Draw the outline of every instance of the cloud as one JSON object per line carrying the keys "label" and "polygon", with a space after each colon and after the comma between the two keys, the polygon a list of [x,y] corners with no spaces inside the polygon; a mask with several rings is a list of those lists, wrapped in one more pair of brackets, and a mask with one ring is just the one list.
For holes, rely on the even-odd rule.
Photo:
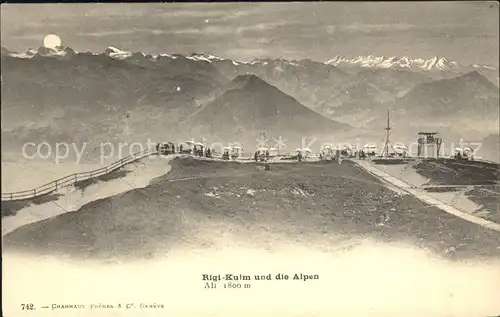
{"label": "cloud", "polygon": [[256,25],[241,26],[236,29],[236,33],[240,34],[243,33],[247,31],[268,31],[277,28],[281,26],[294,24],[295,22],[286,21],[283,21],[279,22],[270,22],[255,24]]}
{"label": "cloud", "polygon": [[167,18],[177,17],[188,18],[206,18],[223,17],[227,15],[227,11],[221,10],[213,10],[215,11],[204,10],[200,9],[207,6],[199,3],[199,9],[191,10],[170,10],[166,12],[161,12],[155,16]]}
{"label": "cloud", "polygon": [[335,25],[329,25],[325,27],[326,32],[329,34],[334,34],[337,28]]}
{"label": "cloud", "polygon": [[352,24],[344,25],[340,26],[340,30],[347,32],[352,32],[369,33],[375,31],[406,31],[418,28],[418,26],[409,24],[359,24]]}
{"label": "cloud", "polygon": [[280,22],[269,22],[236,27],[231,24],[225,24],[213,25],[201,26],[197,28],[191,27],[175,30],[171,33],[178,34],[203,34],[226,35],[234,34],[241,35],[247,32],[267,32],[282,26],[293,24],[293,22],[285,21]]}
{"label": "cloud", "polygon": [[22,40],[39,41],[41,45],[41,42],[47,34],[37,33],[33,33],[31,34],[26,34],[17,36],[13,36],[12,39]]}
{"label": "cloud", "polygon": [[107,31],[89,32],[82,32],[75,34],[78,36],[104,37],[119,35],[127,35],[140,33],[144,33],[157,35],[166,34],[172,34],[173,32],[169,30],[151,29],[125,29],[121,30],[111,30]]}
{"label": "cloud", "polygon": [[258,44],[270,44],[276,41],[275,39],[268,37],[264,37],[262,38],[258,38],[254,39],[255,43]]}
{"label": "cloud", "polygon": [[236,49],[231,49],[227,51],[227,55],[229,56],[236,57],[241,57],[239,58],[235,58],[236,60],[255,59],[253,58],[273,56],[269,50],[262,48],[238,48]]}
{"label": "cloud", "polygon": [[165,18],[177,18],[175,17],[185,18],[214,19],[218,21],[229,21],[262,13],[259,4],[235,3],[198,3],[194,4],[166,4],[157,10],[155,16]]}
{"label": "cloud", "polygon": [[[220,18],[221,21],[230,20],[234,20],[239,19],[244,17],[247,18],[253,15],[257,15],[262,13],[262,10],[258,9],[254,9],[240,8],[242,9],[237,9],[232,12],[230,13],[232,14],[226,14]],[[253,4],[255,7],[259,4],[255,3]]]}
{"label": "cloud", "polygon": [[111,30],[107,31],[87,32],[80,32],[75,35],[79,36],[83,36],[100,37],[104,37],[116,35],[124,35],[136,33],[143,31],[148,31],[150,30],[130,29],[125,29],[123,30]]}
{"label": "cloud", "polygon": [[209,26],[197,28],[187,28],[183,29],[173,30],[172,33],[177,34],[211,34],[218,35],[232,34],[236,33],[234,27],[230,26],[214,25],[209,25]]}

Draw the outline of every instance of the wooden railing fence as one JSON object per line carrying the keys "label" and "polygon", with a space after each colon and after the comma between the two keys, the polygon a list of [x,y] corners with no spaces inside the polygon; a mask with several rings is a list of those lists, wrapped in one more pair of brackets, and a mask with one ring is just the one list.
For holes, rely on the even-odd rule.
{"label": "wooden railing fence", "polygon": [[157,153],[156,150],[148,149],[143,151],[137,152],[121,159],[107,166],[87,172],[82,172],[73,174],[63,177],[51,182],[30,190],[6,193],[1,193],[1,201],[10,201],[31,199],[52,193],[63,187],[70,186],[78,182],[98,177],[112,172],[124,166],[140,159]]}

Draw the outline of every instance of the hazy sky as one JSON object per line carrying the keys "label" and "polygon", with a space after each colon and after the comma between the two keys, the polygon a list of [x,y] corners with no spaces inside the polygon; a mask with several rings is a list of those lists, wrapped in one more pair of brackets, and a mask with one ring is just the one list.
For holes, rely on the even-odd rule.
{"label": "hazy sky", "polygon": [[325,61],[337,55],[353,56],[362,55],[375,55],[421,57],[444,56],[465,64],[479,63],[499,66],[499,8],[497,2],[456,2],[330,3],[315,2],[311,3],[209,3],[185,4],[1,4],[1,44],[9,49],[18,51],[41,46],[44,35],[54,33],[61,37],[63,44],[71,47],[78,51],[94,51],[101,52],[110,45],[126,50],[154,53],[209,53],[238,60],[268,57],[282,57],[288,59],[308,58],[320,61]]}

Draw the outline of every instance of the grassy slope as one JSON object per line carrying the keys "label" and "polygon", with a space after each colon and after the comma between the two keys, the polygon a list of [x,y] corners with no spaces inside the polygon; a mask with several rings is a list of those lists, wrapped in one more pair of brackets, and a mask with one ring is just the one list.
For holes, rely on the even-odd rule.
{"label": "grassy slope", "polygon": [[[317,237],[326,245],[338,245],[339,241],[360,237],[370,237],[382,241],[405,242],[435,251],[442,256],[454,259],[484,256],[500,256],[500,233],[485,229],[426,205],[411,196],[401,196],[381,186],[378,181],[347,161],[340,165],[331,163],[273,164],[269,172],[254,164],[203,162],[190,159],[177,159],[171,162],[173,168],[166,176],[158,178],[150,186],[87,204],[78,211],[65,214],[20,228],[4,237],[4,247],[33,252],[48,252],[81,257],[146,257],[165,253],[172,247],[212,247],[228,233],[262,247],[270,247],[282,244],[297,243],[309,244]],[[201,177],[193,180],[170,180],[189,177]],[[456,249],[452,252],[447,252],[451,247]]]}
{"label": "grassy slope", "polygon": [[485,219],[498,223],[500,223],[500,186],[494,187],[477,187],[467,191],[466,196],[471,200],[481,206],[478,212],[482,212]]}
{"label": "grassy slope", "polygon": [[[500,183],[500,170],[498,164],[490,164],[479,162],[456,162],[449,160],[443,162],[427,161],[422,161],[414,166],[417,172],[423,176],[429,179],[428,185],[476,185],[473,189],[467,189],[464,196],[482,207],[478,211],[482,217],[488,220],[500,223],[500,210],[499,201],[500,195],[499,186],[491,186],[491,185]],[[428,191],[435,192],[442,192],[461,191],[457,188],[445,188],[432,189]],[[480,185],[490,185],[482,187]]]}
{"label": "grassy slope", "polygon": [[56,201],[62,195],[58,194],[47,194],[42,196],[31,199],[12,201],[5,201],[1,202],[1,217],[10,216],[15,216],[18,211],[32,204],[36,204],[37,205],[52,201]]}
{"label": "grassy slope", "polygon": [[414,165],[417,172],[430,180],[429,185],[486,185],[499,183],[500,179],[500,169],[498,164],[489,164],[476,161],[472,162],[457,162],[452,160],[436,161],[422,161]]}

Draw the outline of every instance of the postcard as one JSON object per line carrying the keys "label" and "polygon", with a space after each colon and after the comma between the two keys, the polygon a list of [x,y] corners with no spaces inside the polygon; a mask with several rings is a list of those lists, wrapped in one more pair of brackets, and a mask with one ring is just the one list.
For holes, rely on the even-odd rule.
{"label": "postcard", "polygon": [[4,316],[197,316],[418,317],[483,317],[500,315],[499,9],[498,2],[305,2],[95,3],[1,4],[2,303]]}

